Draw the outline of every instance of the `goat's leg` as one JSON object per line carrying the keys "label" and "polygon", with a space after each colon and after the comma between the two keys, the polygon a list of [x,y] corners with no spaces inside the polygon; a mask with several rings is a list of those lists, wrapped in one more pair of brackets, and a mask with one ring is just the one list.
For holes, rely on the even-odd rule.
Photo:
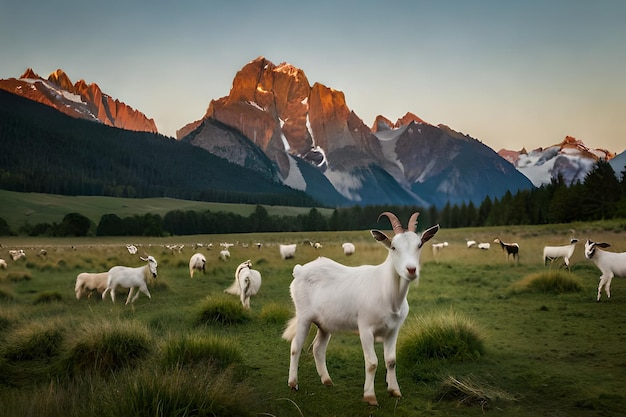
{"label": "goat's leg", "polygon": [[144,293],[148,298],[151,298],[151,295],[149,291],[145,282],[143,282],[140,286],[134,297],[133,296],[132,302],[133,302],[139,297],[140,293]]}
{"label": "goat's leg", "polygon": [[298,368],[299,360],[304,343],[309,331],[311,323],[308,321],[298,320],[296,333],[291,343],[290,354],[290,362],[288,384],[292,390],[298,390]]}
{"label": "goat's leg", "polygon": [[317,334],[313,343],[313,353],[318,374],[321,378],[321,382],[325,385],[330,386],[334,385],[329,375],[326,364],[326,352],[329,341],[330,340],[331,334],[318,328]]}
{"label": "goat's leg", "polygon": [[387,336],[383,341],[385,365],[386,367],[386,374],[387,390],[389,394],[394,397],[402,397],[396,375],[396,345],[399,328],[392,334]]}
{"label": "goat's leg", "polygon": [[605,287],[607,280],[608,277],[603,274],[600,278],[598,287],[597,296],[597,302],[599,302],[601,298],[601,294],[603,287]]}
{"label": "goat's leg", "polygon": [[378,364],[378,359],[375,352],[374,343],[375,339],[373,333],[368,329],[359,328],[361,342],[364,355],[365,367],[365,377],[363,401],[364,401],[373,406],[378,404],[375,393],[374,382],[376,371]]}
{"label": "goat's leg", "polygon": [[[134,287],[130,287],[129,291],[125,304],[127,305],[130,301],[133,294],[135,288]],[[136,293],[139,294],[139,292]]]}
{"label": "goat's leg", "polygon": [[605,288],[605,292],[607,296],[607,297],[610,301],[611,294],[610,293],[610,287],[613,276],[612,272],[611,274],[609,274],[609,275],[604,288]]}

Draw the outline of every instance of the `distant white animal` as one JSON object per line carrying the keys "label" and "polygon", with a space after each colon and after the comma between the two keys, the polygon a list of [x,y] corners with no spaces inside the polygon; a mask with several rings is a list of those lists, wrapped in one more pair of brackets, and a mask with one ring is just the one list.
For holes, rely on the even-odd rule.
{"label": "distant white animal", "polygon": [[129,253],[132,255],[136,254],[138,250],[136,246],[129,244],[126,245],[126,246]]}
{"label": "distant white animal", "polygon": [[0,269],[7,269],[7,264],[5,260],[4,259],[0,259]]}
{"label": "distant white animal", "polygon": [[196,253],[190,257],[189,266],[190,277],[193,278],[194,270],[201,271],[204,275],[205,271],[206,263],[206,259],[204,255],[200,253]]}
{"label": "distant white animal", "polygon": [[557,246],[545,246],[543,249],[543,257],[544,267],[548,261],[553,262],[559,259],[559,258],[563,258],[566,267],[570,270],[570,259],[574,252],[576,244],[579,240],[572,238],[569,245]]}
{"label": "distant white animal", "polygon": [[293,258],[295,255],[297,244],[280,244],[279,247],[280,254],[282,258],[282,259],[286,260],[287,259]]}
{"label": "distant white animal", "polygon": [[483,250],[489,250],[490,248],[490,243],[486,242],[480,242],[482,243],[478,243],[477,248]]}
{"label": "distant white animal", "polygon": [[[118,286],[125,288],[129,288],[128,296],[125,304],[135,301],[139,296],[140,292],[142,292],[151,298],[150,292],[148,290],[146,281],[150,274],[155,278],[157,277],[157,261],[152,255],[145,258],[139,258],[147,263],[146,265],[139,267],[115,266],[108,271],[107,287],[102,294],[103,301],[109,292],[113,303],[115,300],[115,291]],[[131,300],[134,289],[138,289],[135,295]]]}
{"label": "distant white animal", "polygon": [[18,249],[20,250],[9,250],[9,253],[13,261],[16,261],[22,258],[24,258],[27,256],[26,255],[23,249]]}
{"label": "distant white animal", "polygon": [[262,282],[262,278],[260,272],[251,268],[252,264],[249,259],[238,266],[235,272],[235,282],[230,287],[225,290],[225,292],[235,295],[239,295],[242,304],[246,309],[250,309],[250,300],[251,296],[256,295],[260,289]]}
{"label": "distant white animal", "polygon": [[225,249],[222,249],[219,254],[219,258],[223,261],[227,261],[230,257],[231,255],[229,250]]}
{"label": "distant white animal", "polygon": [[349,256],[354,254],[355,252],[355,246],[354,244],[349,242],[346,242],[342,244],[343,252],[344,250],[344,255]]}
{"label": "distant white animal", "polygon": [[585,245],[585,257],[595,263],[602,273],[599,282],[597,296],[597,301],[600,301],[602,288],[604,288],[607,298],[611,298],[610,289],[611,281],[614,276],[622,277],[626,277],[626,252],[619,253],[604,251],[597,248],[606,248],[610,246],[608,243],[600,242],[601,243],[594,242],[588,239]]}
{"label": "distant white animal", "polygon": [[438,254],[441,250],[449,245],[448,242],[444,242],[440,243],[434,243],[432,244],[432,248],[433,256],[437,256]]}
{"label": "distant white animal", "polygon": [[470,248],[477,245],[477,242],[474,240],[469,240],[465,243],[467,244],[467,248]]}
{"label": "distant white animal", "polygon": [[338,331],[358,331],[363,350],[365,365],[364,401],[371,405],[377,405],[374,382],[378,361],[374,345],[375,339],[382,338],[386,370],[387,391],[394,397],[402,397],[396,375],[396,341],[401,327],[409,312],[407,297],[410,283],[419,279],[420,255],[422,246],[435,235],[440,226],[433,226],[419,235],[415,231],[418,213],[414,213],[409,220],[408,230],[404,230],[396,216],[389,212],[384,212],[379,216],[388,216],[396,235],[391,239],[379,230],[371,230],[372,236],[388,250],[387,259],[380,265],[345,266],[323,256],[304,265],[296,265],[293,270],[294,278],[290,286],[290,290],[296,313],[283,333],[283,339],[291,340],[288,385],[294,390],[298,390],[298,362],[312,323],[318,327],[317,334],[313,342],[313,355],[318,373],[324,385],[333,385],[326,366],[326,350],[332,333]]}

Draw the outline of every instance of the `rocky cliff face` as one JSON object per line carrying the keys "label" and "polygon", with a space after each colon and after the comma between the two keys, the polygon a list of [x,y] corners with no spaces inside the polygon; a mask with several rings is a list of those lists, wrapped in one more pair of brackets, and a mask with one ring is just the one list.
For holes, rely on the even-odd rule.
{"label": "rocky cliff face", "polygon": [[76,84],[72,83],[66,73],[59,69],[49,75],[48,79],[43,79],[30,68],[18,79],[13,78],[5,80],[0,80],[0,88],[10,92],[30,99],[55,108],[59,111],[73,117],[96,121],[115,127],[130,130],[157,133],[157,128],[153,119],[148,119],[145,115],[122,102],[103,93],[96,83],[88,84],[83,80],[79,80]]}
{"label": "rocky cliff face", "polygon": [[[334,198],[332,205],[344,199],[346,204],[443,205],[447,202],[481,201],[486,196],[499,196],[509,190],[533,187],[528,180],[494,152],[477,141],[443,126],[433,126],[410,112],[394,123],[380,115],[370,129],[347,105],[344,93],[316,82],[311,86],[303,71],[285,63],[276,66],[262,56],[245,65],[236,75],[229,96],[211,101],[203,119],[189,124],[179,130],[178,137],[244,166],[263,165],[263,172],[267,175],[268,164],[251,151],[247,141],[259,148],[276,171],[277,178],[290,186],[311,192],[313,184],[329,183],[342,198]],[[466,157],[470,162],[477,153],[481,155],[482,166],[462,163],[457,170],[453,165]],[[482,177],[491,175],[507,177],[501,181],[489,181]],[[315,167],[314,171],[302,170],[304,166]],[[236,132],[242,136],[235,139],[232,132]]]}

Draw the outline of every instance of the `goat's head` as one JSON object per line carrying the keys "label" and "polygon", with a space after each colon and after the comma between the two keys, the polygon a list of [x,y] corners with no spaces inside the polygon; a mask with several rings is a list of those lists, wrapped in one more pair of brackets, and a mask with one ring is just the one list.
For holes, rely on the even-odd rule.
{"label": "goat's head", "polygon": [[390,221],[395,234],[391,239],[381,231],[372,229],[371,233],[374,238],[389,250],[389,256],[391,257],[393,265],[397,274],[404,279],[411,281],[415,279],[419,276],[419,259],[422,246],[436,234],[439,229],[439,225],[432,226],[419,235],[415,232],[417,222],[418,212],[413,213],[405,230],[396,216],[389,212],[384,212],[378,217],[386,216]]}
{"label": "goat's head", "polygon": [[147,258],[141,257],[140,259],[147,262],[149,270],[153,277],[156,278],[157,276],[157,262],[155,258],[150,255],[146,257]]}
{"label": "goat's head", "polygon": [[588,239],[585,244],[585,257],[588,259],[592,259],[595,253],[596,247],[605,248],[611,246],[607,243],[602,242],[598,243],[599,242],[594,242]]}

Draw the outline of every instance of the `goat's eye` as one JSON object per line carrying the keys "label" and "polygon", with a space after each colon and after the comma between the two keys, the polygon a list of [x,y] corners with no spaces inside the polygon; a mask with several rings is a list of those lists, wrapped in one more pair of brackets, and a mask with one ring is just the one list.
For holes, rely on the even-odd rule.
{"label": "goat's eye", "polygon": [[396,247],[395,246],[391,246],[390,249],[394,251],[396,250]]}

